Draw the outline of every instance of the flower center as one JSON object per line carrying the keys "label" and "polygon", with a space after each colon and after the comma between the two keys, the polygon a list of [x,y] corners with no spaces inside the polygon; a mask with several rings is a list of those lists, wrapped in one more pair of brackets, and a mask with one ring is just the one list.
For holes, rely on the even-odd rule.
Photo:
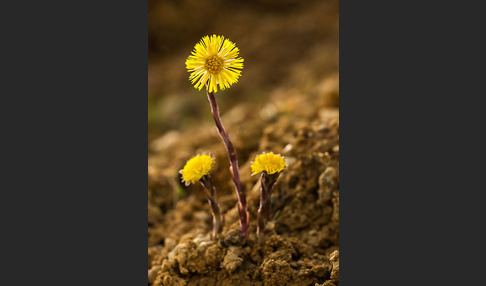
{"label": "flower center", "polygon": [[209,73],[214,74],[218,74],[223,68],[223,61],[220,57],[216,56],[210,56],[206,61],[205,68]]}

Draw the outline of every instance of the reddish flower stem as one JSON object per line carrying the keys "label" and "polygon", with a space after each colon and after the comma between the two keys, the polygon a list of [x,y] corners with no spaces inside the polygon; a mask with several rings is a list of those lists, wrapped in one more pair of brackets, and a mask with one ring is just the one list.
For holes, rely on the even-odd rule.
{"label": "reddish flower stem", "polygon": [[210,206],[213,217],[213,232],[211,233],[211,237],[214,241],[217,235],[221,230],[223,226],[224,222],[224,217],[221,213],[217,198],[216,190],[212,182],[210,175],[209,174],[201,178],[200,182],[202,185],[207,199]]}
{"label": "reddish flower stem", "polygon": [[219,134],[222,139],[228,154],[228,156],[230,163],[230,171],[235,188],[236,193],[238,198],[238,210],[240,221],[240,228],[242,237],[246,237],[249,232],[249,214],[247,210],[247,203],[243,185],[242,185],[238,169],[238,163],[237,154],[235,149],[221,121],[219,113],[219,109],[215,98],[213,93],[208,91],[206,87],[206,91],[211,108],[211,112],[215,122]]}
{"label": "reddish flower stem", "polygon": [[258,212],[257,221],[257,235],[259,242],[263,242],[263,236],[268,230],[264,227],[269,218],[271,211],[271,195],[273,191],[275,183],[279,175],[277,172],[277,174],[269,175],[264,172],[261,175],[260,201]]}

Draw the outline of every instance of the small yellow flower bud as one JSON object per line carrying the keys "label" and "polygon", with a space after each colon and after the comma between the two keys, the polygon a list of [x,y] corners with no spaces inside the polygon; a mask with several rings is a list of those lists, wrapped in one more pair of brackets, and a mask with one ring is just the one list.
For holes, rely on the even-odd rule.
{"label": "small yellow flower bud", "polygon": [[271,153],[263,153],[256,156],[255,161],[251,163],[252,176],[260,173],[265,172],[269,175],[273,174],[278,173],[285,169],[286,165],[284,160],[282,156]]}
{"label": "small yellow flower bud", "polygon": [[208,155],[198,155],[188,160],[184,167],[180,172],[182,175],[183,182],[187,185],[196,183],[203,177],[211,172],[214,163],[214,159]]}

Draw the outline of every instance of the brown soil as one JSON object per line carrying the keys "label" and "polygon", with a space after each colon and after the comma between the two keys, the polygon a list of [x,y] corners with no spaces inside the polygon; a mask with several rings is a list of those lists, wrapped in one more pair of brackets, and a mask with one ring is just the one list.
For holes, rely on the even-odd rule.
{"label": "brown soil", "polygon": [[[148,285],[339,285],[339,110],[338,41],[338,1],[275,1],[271,0],[227,1],[234,7],[218,17],[207,17],[211,6],[195,0],[167,1],[150,0],[149,15],[149,136],[148,172]],[[251,224],[250,236],[241,242],[236,204],[237,199],[231,179],[226,151],[210,116],[209,104],[203,91],[197,92],[188,83],[188,74],[184,67],[185,58],[207,27],[217,34],[227,35],[236,42],[245,60],[245,67],[240,81],[229,89],[216,94],[225,127],[238,153],[240,173],[246,191]],[[272,220],[273,230],[262,245],[256,242],[256,220],[259,203],[259,176],[251,176],[250,163],[258,153],[271,151],[285,156],[288,166],[279,177],[272,195]],[[216,162],[211,176],[218,193],[220,207],[225,216],[225,226],[215,242],[209,239],[212,223],[210,209],[200,185],[183,186],[178,173],[187,160],[199,153],[210,153],[216,157]],[[193,29],[193,22],[201,23],[197,31]],[[207,0],[214,4],[223,4],[221,0]],[[185,15],[183,21],[176,15]]]}
{"label": "brown soil", "polygon": [[[338,241],[339,231],[339,144],[338,80],[336,74],[325,79],[314,89],[295,97],[299,90],[276,90],[271,96],[270,102],[262,108],[242,103],[225,114],[222,119],[238,151],[241,176],[246,189],[251,220],[251,235],[245,240],[240,242],[236,198],[228,169],[229,165],[224,147],[214,125],[206,124],[185,132],[172,131],[151,142],[148,167],[149,191],[148,211],[149,233],[148,266],[149,284],[156,285],[297,285],[339,285]],[[256,216],[259,202],[259,178],[250,174],[250,160],[263,151],[271,151],[284,155],[288,165],[279,178],[272,196],[274,200],[272,204],[274,232],[267,239],[263,245],[256,244],[255,229]],[[208,204],[199,185],[193,185],[185,189],[180,182],[178,171],[189,157],[201,152],[209,152],[217,158],[213,176],[226,222],[222,233],[217,241],[210,241],[209,236],[212,223]]]}

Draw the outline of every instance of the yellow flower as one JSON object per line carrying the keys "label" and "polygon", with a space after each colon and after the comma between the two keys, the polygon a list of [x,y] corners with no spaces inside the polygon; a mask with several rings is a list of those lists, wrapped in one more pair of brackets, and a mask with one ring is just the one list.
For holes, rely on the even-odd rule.
{"label": "yellow flower", "polygon": [[203,37],[201,41],[195,45],[194,49],[186,61],[186,67],[191,74],[189,78],[194,86],[200,90],[206,84],[208,84],[209,92],[217,92],[217,84],[221,90],[228,88],[233,84],[237,82],[240,75],[244,59],[238,56],[239,50],[234,43],[222,36],[211,35],[211,37],[207,36]]}
{"label": "yellow flower", "polygon": [[208,175],[211,171],[212,167],[214,163],[214,159],[208,155],[198,155],[188,160],[183,169],[179,172],[182,174],[183,181],[185,182],[186,186],[192,183],[198,182],[203,176]]}
{"label": "yellow flower", "polygon": [[251,163],[252,176],[253,175],[259,174],[265,171],[268,175],[281,172],[286,166],[284,160],[282,156],[271,153],[262,153],[261,155],[257,155],[254,162]]}

